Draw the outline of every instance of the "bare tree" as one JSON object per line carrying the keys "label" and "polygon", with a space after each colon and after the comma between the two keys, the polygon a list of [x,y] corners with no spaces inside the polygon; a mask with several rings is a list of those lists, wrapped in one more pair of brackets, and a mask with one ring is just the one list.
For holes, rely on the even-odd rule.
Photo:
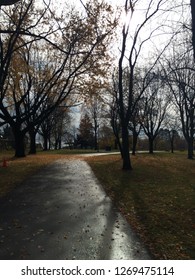
{"label": "bare tree", "polygon": [[170,102],[165,93],[166,90],[161,82],[160,77],[159,75],[156,75],[155,79],[153,79],[149,86],[147,88],[144,94],[143,101],[143,110],[141,120],[142,126],[144,131],[148,138],[149,142],[149,153],[153,153],[154,151],[154,141],[159,133],[162,124],[165,118],[168,106]]}
{"label": "bare tree", "polygon": [[182,57],[179,53],[178,56],[175,52],[175,56],[168,62],[168,66],[166,75],[169,86],[172,93],[174,97],[175,103],[179,111],[182,127],[183,134],[187,142],[188,146],[188,158],[193,160],[194,152],[194,145],[195,123],[195,89],[194,91],[195,85],[195,72],[194,65],[191,59],[191,53],[187,52]]}
{"label": "bare tree", "polygon": [[[129,122],[133,114],[133,111],[136,106],[136,102],[141,98],[141,94],[137,96],[136,100],[135,102],[134,95],[134,82],[135,70],[138,64],[144,44],[150,40],[154,33],[158,30],[159,26],[155,26],[153,30],[145,35],[142,39],[140,37],[147,25],[155,16],[161,9],[161,6],[165,4],[165,1],[161,0],[156,1],[152,0],[148,1],[147,6],[144,5],[144,3],[138,0],[126,0],[124,7],[124,13],[126,17],[125,21],[122,28],[122,33],[120,55],[118,66],[118,97],[119,115],[121,127],[122,135],[122,146],[123,166],[123,170],[131,170],[132,168],[129,152],[129,135],[128,130]],[[129,35],[131,30],[131,21],[136,11],[137,5],[141,3],[145,7],[141,9],[144,10],[144,17],[140,21],[134,31],[133,35],[129,39]],[[128,89],[125,93],[124,83],[125,75],[125,68],[128,67],[129,76],[128,81]],[[124,68],[125,62],[126,60],[126,65]],[[153,65],[155,65],[155,61]]]}

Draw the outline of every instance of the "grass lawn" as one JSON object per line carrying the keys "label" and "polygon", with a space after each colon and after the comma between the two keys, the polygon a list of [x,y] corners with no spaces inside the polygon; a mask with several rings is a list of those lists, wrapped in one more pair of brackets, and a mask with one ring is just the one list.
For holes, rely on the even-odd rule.
{"label": "grass lawn", "polygon": [[141,238],[150,249],[156,259],[195,259],[195,161],[186,160],[186,155],[180,153],[172,155],[167,153],[163,154],[153,154],[155,155],[143,154],[139,154],[132,157],[133,171],[127,172],[121,170],[122,165],[120,156],[105,156],[89,158],[87,160],[91,166],[99,180],[103,185],[106,191],[123,213],[129,222]]}

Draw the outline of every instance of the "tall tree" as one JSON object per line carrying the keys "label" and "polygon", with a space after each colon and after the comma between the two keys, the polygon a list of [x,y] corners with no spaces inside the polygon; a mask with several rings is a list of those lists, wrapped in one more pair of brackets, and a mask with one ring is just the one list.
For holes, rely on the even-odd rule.
{"label": "tall tree", "polygon": [[[116,24],[115,20],[110,20],[110,6],[100,5],[94,1],[90,2],[90,13],[84,15],[72,7],[60,17],[51,10],[51,6],[47,5],[44,9],[36,8],[35,11],[36,1],[30,0],[28,3],[22,1],[16,5],[11,11],[4,10],[4,20],[0,27],[0,31],[1,35],[0,40],[1,56],[0,63],[0,91],[1,95],[0,102],[1,118],[12,126],[16,142],[16,156],[24,156],[24,136],[28,132],[33,136],[36,131],[35,127],[39,126],[49,115],[57,107],[66,100],[69,95],[74,91],[75,96],[78,91],[79,80],[84,79],[86,75],[92,67],[97,67],[97,61],[103,57],[104,43],[108,35],[112,33],[113,28]],[[10,71],[14,66],[14,58],[16,54],[22,56],[22,60],[26,66],[22,71],[14,69],[17,75],[17,79],[12,75]],[[12,108],[7,106],[7,100],[12,93]],[[104,14],[103,27],[98,24],[102,19],[102,13]],[[33,57],[33,49],[38,51],[39,54]],[[41,65],[38,65],[37,60],[41,56]],[[37,10],[38,17],[33,17]]]}
{"label": "tall tree", "polygon": [[[123,166],[123,170],[131,170],[132,168],[129,151],[129,139],[128,126],[135,107],[136,102],[134,102],[134,82],[135,70],[143,48],[144,44],[149,41],[154,34],[158,30],[158,26],[155,26],[153,30],[149,32],[146,32],[143,36],[143,32],[149,22],[151,22],[157,13],[161,11],[161,6],[165,4],[165,1],[161,0],[151,0],[146,2],[137,0],[126,0],[124,7],[124,22],[122,28],[122,34],[121,43],[120,56],[118,64],[118,98],[119,114],[121,126],[122,134],[122,144]],[[144,11],[144,15],[139,15],[140,21],[136,26],[134,30],[131,25],[134,18],[134,13],[136,16],[137,7],[141,7],[141,10]],[[127,66],[129,75],[127,91],[125,93],[124,83],[126,68]],[[140,94],[138,99],[141,98]],[[129,32],[133,30],[133,33]],[[131,33],[131,37],[128,35]],[[139,36],[142,34],[142,37]]]}
{"label": "tall tree", "polygon": [[194,154],[194,148],[195,126],[195,89],[194,91],[195,85],[195,71],[194,64],[191,59],[191,52],[186,52],[181,57],[181,54],[175,52],[175,56],[168,63],[168,67],[166,75],[169,86],[172,93],[174,97],[175,103],[179,111],[182,127],[183,134],[187,142],[188,146],[188,158],[193,160]]}

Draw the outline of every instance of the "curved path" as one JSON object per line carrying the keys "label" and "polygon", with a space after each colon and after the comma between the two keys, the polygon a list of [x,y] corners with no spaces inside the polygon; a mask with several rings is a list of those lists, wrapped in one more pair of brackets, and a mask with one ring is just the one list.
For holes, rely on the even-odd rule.
{"label": "curved path", "polygon": [[150,255],[133,232],[128,224],[121,215],[114,207],[109,197],[107,196],[88,165],[85,161],[78,159],[72,160],[60,160],[48,166],[35,175],[31,177],[11,193],[9,197],[0,201],[0,259],[44,259],[48,260],[52,259],[57,260],[70,259],[86,260],[99,259],[103,260],[120,259],[150,259]]}

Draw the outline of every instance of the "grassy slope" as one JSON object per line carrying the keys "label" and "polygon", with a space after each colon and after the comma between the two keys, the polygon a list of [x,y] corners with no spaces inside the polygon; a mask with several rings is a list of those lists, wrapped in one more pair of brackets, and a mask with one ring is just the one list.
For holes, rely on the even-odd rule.
{"label": "grassy slope", "polygon": [[159,155],[138,155],[133,158],[133,172],[125,172],[121,170],[121,160],[117,156],[89,158],[88,161],[97,176],[104,186],[106,190],[124,214],[130,223],[149,247],[154,255],[158,259],[195,259],[195,161],[191,161],[187,160],[185,155],[157,154]]}

